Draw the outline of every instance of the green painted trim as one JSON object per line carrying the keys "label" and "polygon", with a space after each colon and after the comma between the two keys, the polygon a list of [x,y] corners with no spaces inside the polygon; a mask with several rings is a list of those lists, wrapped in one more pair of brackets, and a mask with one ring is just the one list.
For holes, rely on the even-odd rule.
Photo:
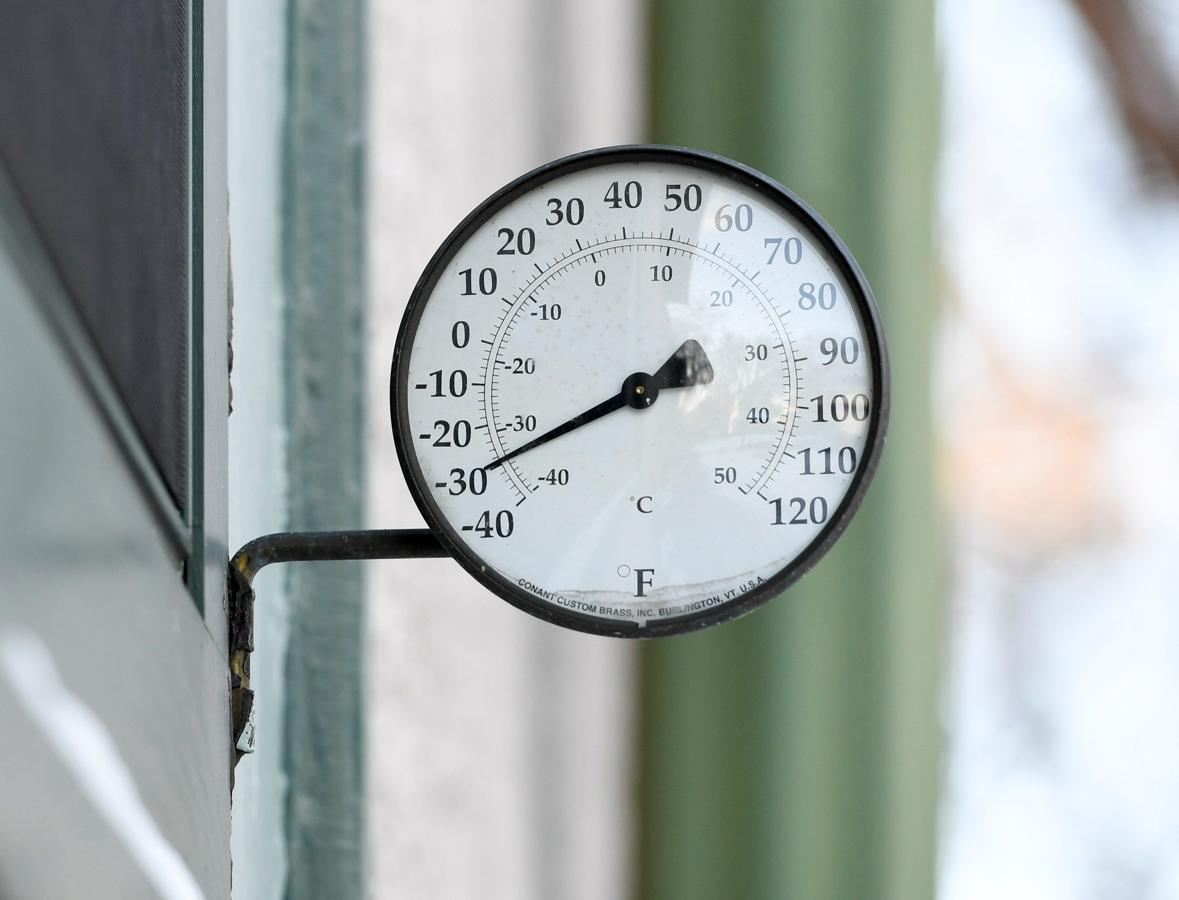
{"label": "green painted trim", "polygon": [[226,55],[226,0],[192,0],[190,11],[190,311],[189,403],[190,407],[190,523],[194,537],[188,572],[190,587],[218,647],[227,650],[224,586],[224,575],[228,552],[229,242],[228,221]]}
{"label": "green painted trim", "polygon": [[[0,211],[0,409],[6,427],[0,439],[4,467],[0,472],[0,569],[5,577],[0,598],[0,633],[44,645],[65,685],[112,740],[111,750],[127,767],[139,799],[211,898],[229,896],[229,771],[225,723],[225,664],[179,576],[179,560],[93,388],[45,308],[45,286],[25,279],[24,249],[11,240],[9,206]],[[5,775],[0,804],[22,814],[4,825],[0,853],[5,897],[154,897],[108,815],[97,813],[106,803],[63,767],[44,726],[22,713],[11,683],[0,677],[0,757]],[[11,838],[16,828],[36,835],[37,853]],[[40,682],[37,688],[48,698],[54,686]]]}
{"label": "green painted trim", "polygon": [[[116,389],[6,169],[0,164],[0,225],[25,278],[36,293],[40,308],[63,344],[108,425],[170,547],[187,566],[189,590],[218,646],[226,647],[223,601],[224,567],[228,554],[226,537],[227,483],[226,412],[228,392],[227,232],[225,199],[224,0],[194,0],[189,11],[189,126],[190,134],[189,255],[188,473],[184,514],[179,510]],[[206,195],[223,198],[219,204],[206,205]]]}
{"label": "green painted trim", "polygon": [[91,396],[122,454],[166,543],[180,565],[190,552],[189,528],[129,414],[75,307],[43,242],[4,164],[0,159],[0,236],[20,274],[37,300],[37,312],[45,317]]}
{"label": "green painted trim", "polygon": [[[364,329],[365,296],[363,175],[365,6],[362,0],[290,0],[287,57],[288,86],[284,146],[282,249],[288,302],[285,324],[290,518],[291,530],[358,527],[363,521]],[[291,566],[289,574],[290,633],[287,666],[285,749],[289,785],[287,817],[290,898],[358,898],[365,895],[365,839],[363,735],[363,570],[354,563]]]}
{"label": "green painted trim", "polygon": [[185,508],[187,521],[195,537],[188,562],[188,587],[200,609],[204,611],[204,549],[199,535],[203,532],[203,430],[200,426],[204,403],[203,388],[203,363],[204,324],[202,319],[204,274],[201,264],[202,256],[203,218],[201,214],[203,195],[203,50],[203,0],[192,0],[189,7],[188,38],[187,124],[189,135],[188,231],[189,245],[189,283],[187,317],[187,398],[188,406],[186,447],[187,451]]}
{"label": "green painted trim", "polygon": [[884,318],[892,359],[892,421],[881,468],[859,514],[833,551],[788,594],[752,616],[706,633],[644,646],[642,661],[641,854],[637,896],[650,900],[718,897],[913,900],[932,897],[939,731],[936,718],[942,576],[933,495],[929,377],[930,335],[934,314],[933,188],[937,103],[932,0],[730,0],[651,0],[652,139],[703,147],[749,162],[803,195],[846,240],[869,277]]}

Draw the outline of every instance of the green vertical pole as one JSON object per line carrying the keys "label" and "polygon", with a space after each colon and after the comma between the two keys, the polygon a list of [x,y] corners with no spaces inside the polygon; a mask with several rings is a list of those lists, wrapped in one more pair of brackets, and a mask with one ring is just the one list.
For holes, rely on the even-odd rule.
{"label": "green vertical pole", "polygon": [[[287,105],[284,137],[283,258],[287,307],[285,320],[290,529],[315,530],[358,526],[363,523],[364,283],[364,227],[363,176],[365,3],[361,0],[289,0]],[[360,898],[366,895],[363,729],[363,585],[360,566],[352,562],[291,567],[285,750],[287,778],[288,898]]]}
{"label": "green vertical pole", "polygon": [[638,893],[642,899],[764,898],[921,900],[932,896],[938,733],[936,711],[941,573],[933,503],[929,363],[935,268],[932,245],[937,93],[931,0],[651,0],[652,127],[654,140],[702,147],[748,162],[788,185],[815,206],[847,242],[868,275],[882,310],[893,366],[893,414],[883,465],[857,518],[834,550],[788,594],[750,617],[705,633],[646,645],[643,655],[642,838]]}

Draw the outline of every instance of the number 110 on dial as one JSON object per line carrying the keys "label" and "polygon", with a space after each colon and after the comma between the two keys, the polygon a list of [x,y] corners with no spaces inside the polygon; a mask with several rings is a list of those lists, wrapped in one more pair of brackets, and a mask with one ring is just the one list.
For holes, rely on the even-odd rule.
{"label": "number 110 on dial", "polygon": [[734,618],[780,592],[826,552],[855,510],[877,463],[887,420],[887,366],[883,335],[868,284],[844,245],[810,208],[768,177],[729,160],[684,148],[633,146],[591,151],[544,165],[495,193],[455,229],[430,262],[411,297],[397,340],[390,388],[394,436],[410,489],[429,525],[463,567],[505,600],[557,624],[602,634],[643,637],[686,631]]}

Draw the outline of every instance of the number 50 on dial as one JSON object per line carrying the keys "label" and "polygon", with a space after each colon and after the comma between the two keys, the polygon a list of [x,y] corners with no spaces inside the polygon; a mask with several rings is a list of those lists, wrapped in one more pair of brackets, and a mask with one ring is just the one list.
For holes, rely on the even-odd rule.
{"label": "number 50 on dial", "polygon": [[888,373],[883,335],[869,287],[850,254],[830,228],[799,199],[764,175],[729,160],[684,148],[633,146],[590,151],[547,164],[506,186],[474,210],[437,250],[412,295],[397,339],[390,390],[394,435],[404,472],[419,508],[446,547],[470,573],[504,599],[556,624],[602,634],[643,637],[687,631],[736,617],[781,591],[825,553],[854,513],[878,460],[888,417]]}

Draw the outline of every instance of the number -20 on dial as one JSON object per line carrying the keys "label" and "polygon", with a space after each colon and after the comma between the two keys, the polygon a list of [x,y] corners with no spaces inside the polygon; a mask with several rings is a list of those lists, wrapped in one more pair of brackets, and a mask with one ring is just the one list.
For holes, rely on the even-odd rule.
{"label": "number -20 on dial", "polygon": [[551,622],[595,633],[643,637],[685,631],[736,617],[781,591],[815,562],[834,541],[859,503],[877,462],[887,421],[887,363],[879,319],[865,278],[834,232],[785,188],[741,164],[682,147],[634,146],[591,151],[549,163],[506,186],[469,214],[435,254],[412,295],[397,341],[390,386],[394,433],[406,480],[424,516],[455,559],[502,598]]}

